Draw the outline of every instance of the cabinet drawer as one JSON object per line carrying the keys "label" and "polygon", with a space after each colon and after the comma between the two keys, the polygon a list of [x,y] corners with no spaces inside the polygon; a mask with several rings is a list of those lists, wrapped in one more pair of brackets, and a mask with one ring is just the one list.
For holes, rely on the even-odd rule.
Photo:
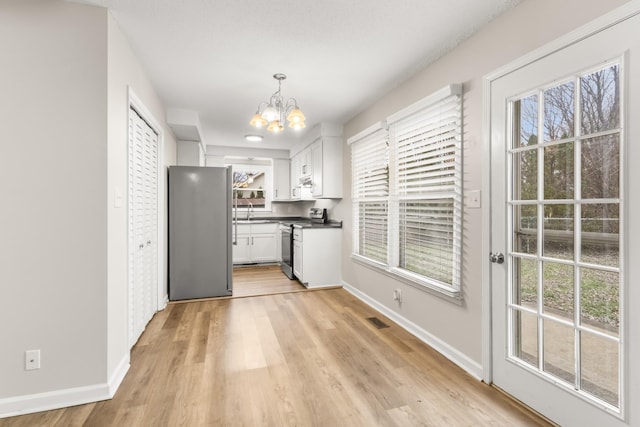
{"label": "cabinet drawer", "polygon": [[276,233],[277,231],[278,224],[274,222],[274,223],[255,224],[251,224],[251,233],[253,234],[272,233]]}

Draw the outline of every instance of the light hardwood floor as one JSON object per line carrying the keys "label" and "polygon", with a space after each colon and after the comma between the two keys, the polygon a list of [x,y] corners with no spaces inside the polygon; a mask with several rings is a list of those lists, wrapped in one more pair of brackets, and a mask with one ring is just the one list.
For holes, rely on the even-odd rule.
{"label": "light hardwood floor", "polygon": [[[0,420],[1,427],[46,426],[419,426],[523,426],[548,424],[494,389],[474,379],[429,347],[342,289],[333,289],[241,298],[231,298],[172,304],[154,317],[132,352],[131,369],[113,400]],[[367,318],[376,317],[390,326],[379,330]]]}
{"label": "light hardwood floor", "polygon": [[282,272],[281,267],[277,265],[271,265],[267,266],[257,266],[235,267],[233,271],[233,297],[239,297],[254,296],[305,291],[307,289],[296,280],[290,280]]}

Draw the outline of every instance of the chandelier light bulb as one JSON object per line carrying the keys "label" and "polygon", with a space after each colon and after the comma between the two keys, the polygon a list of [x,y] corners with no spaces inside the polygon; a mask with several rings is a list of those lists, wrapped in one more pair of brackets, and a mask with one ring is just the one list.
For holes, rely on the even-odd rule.
{"label": "chandelier light bulb", "polygon": [[267,125],[268,123],[261,115],[260,113],[256,113],[252,118],[249,124],[257,128],[261,128]]}
{"label": "chandelier light bulb", "polygon": [[288,121],[294,123],[304,123],[305,119],[305,117],[301,110],[296,106],[289,114],[287,118]]}
{"label": "chandelier light bulb", "polygon": [[267,130],[272,132],[274,133],[278,133],[284,130],[284,125],[283,127],[279,120],[275,120],[271,122],[268,127]]}
{"label": "chandelier light bulb", "polygon": [[299,130],[305,128],[306,126],[304,122],[289,122],[289,123],[288,127],[293,129],[294,130]]}
{"label": "chandelier light bulb", "polygon": [[280,115],[278,111],[274,106],[270,104],[263,112],[262,114],[262,118],[268,122],[272,122],[277,119],[278,119]]}

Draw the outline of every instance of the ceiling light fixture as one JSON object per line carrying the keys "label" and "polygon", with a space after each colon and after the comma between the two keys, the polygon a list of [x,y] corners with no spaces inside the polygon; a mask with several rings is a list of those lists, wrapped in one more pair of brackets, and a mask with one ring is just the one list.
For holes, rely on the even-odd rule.
{"label": "ceiling light fixture", "polygon": [[259,142],[263,140],[263,136],[260,135],[248,134],[244,136],[247,141],[254,142]]}
{"label": "ceiling light fixture", "polygon": [[297,130],[305,128],[305,116],[299,108],[294,97],[285,101],[281,93],[281,82],[286,79],[286,74],[278,73],[273,75],[274,79],[278,80],[278,89],[270,98],[269,102],[264,101],[260,103],[256,112],[249,124],[259,129],[260,128],[267,126],[267,130],[276,133],[284,131],[284,125],[285,117],[288,122],[288,127]]}

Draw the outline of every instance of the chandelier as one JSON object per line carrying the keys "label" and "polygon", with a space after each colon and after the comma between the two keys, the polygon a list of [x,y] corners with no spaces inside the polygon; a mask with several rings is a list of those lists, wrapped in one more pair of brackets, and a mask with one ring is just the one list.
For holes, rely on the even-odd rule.
{"label": "chandelier", "polygon": [[286,75],[281,73],[273,74],[273,78],[278,81],[278,89],[270,98],[268,102],[264,101],[260,103],[256,112],[249,124],[257,128],[261,128],[266,126],[268,131],[278,133],[284,130],[285,117],[288,122],[288,127],[297,130],[305,128],[305,116],[299,108],[295,99],[291,98],[285,101],[281,93],[281,87],[282,81],[286,79]]}

